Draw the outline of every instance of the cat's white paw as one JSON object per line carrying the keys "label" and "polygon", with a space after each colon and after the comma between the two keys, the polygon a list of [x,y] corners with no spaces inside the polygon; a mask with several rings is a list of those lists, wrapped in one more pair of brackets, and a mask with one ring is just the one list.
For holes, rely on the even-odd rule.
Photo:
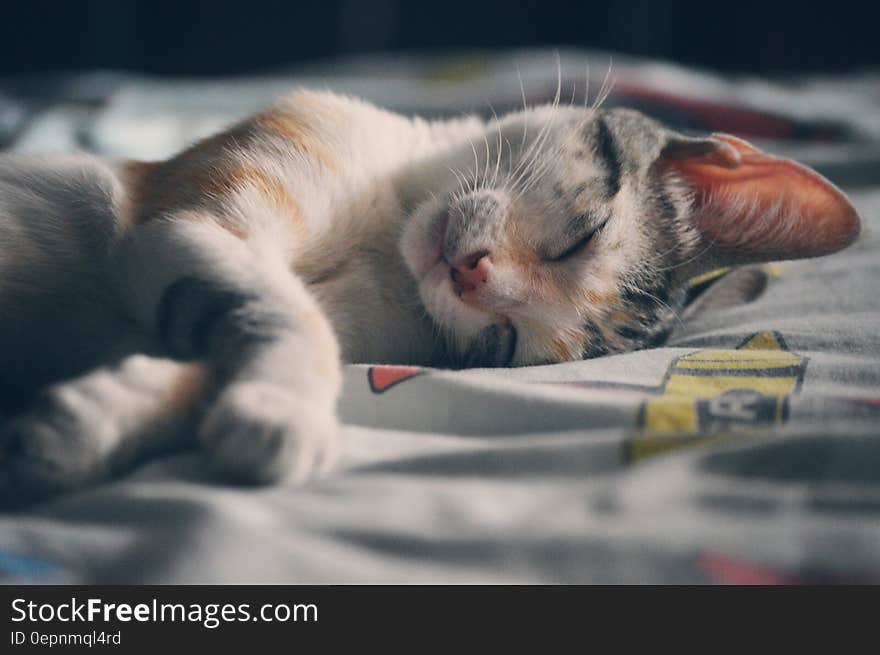
{"label": "cat's white paw", "polygon": [[223,473],[241,481],[256,483],[267,483],[283,480],[299,482],[327,471],[335,459],[339,427],[332,404],[307,397],[300,397],[293,391],[271,383],[253,382],[237,382],[223,391],[200,425],[199,438],[213,461]]}
{"label": "cat's white paw", "polygon": [[0,431],[0,484],[4,504],[15,504],[54,493],[75,489],[107,476],[110,470],[112,453],[120,438],[121,428],[112,413],[107,412],[103,404],[76,389],[61,387],[47,391],[31,410],[5,424]]}

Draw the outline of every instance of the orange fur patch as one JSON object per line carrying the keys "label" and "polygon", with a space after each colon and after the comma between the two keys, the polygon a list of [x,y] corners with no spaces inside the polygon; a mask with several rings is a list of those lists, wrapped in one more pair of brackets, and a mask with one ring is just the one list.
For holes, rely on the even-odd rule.
{"label": "orange fur patch", "polygon": [[602,338],[602,339],[611,351],[622,350],[626,344],[623,339],[612,329],[605,329],[605,325],[597,325]]}
{"label": "orange fur patch", "polygon": [[315,158],[328,169],[335,171],[337,167],[335,161],[326,150],[314,137],[313,133],[303,124],[292,117],[276,112],[269,111],[259,115],[255,119],[256,126],[268,132],[282,136],[285,140],[299,150]]}
{"label": "orange fur patch", "polygon": [[628,325],[632,323],[636,320],[635,314],[631,311],[627,309],[622,309],[618,308],[613,310],[608,314],[607,318],[609,322],[615,325]]}
{"label": "orange fur patch", "polygon": [[569,341],[562,338],[556,338],[551,343],[551,350],[559,361],[570,361],[579,357],[580,353],[576,353],[575,350],[576,346]]}
{"label": "orange fur patch", "polygon": [[[309,156],[325,167],[335,171],[335,162],[307,125],[276,111],[269,111],[234,126],[225,132],[209,137],[167,161],[154,163],[129,162],[124,165],[122,174],[127,190],[127,198],[120,212],[124,219],[135,225],[183,209],[209,209],[215,211],[233,193],[249,187],[255,188],[281,213],[299,225],[305,225],[302,209],[282,180],[252,163],[243,163],[235,157],[234,152],[261,151],[260,135],[277,134],[297,150]],[[221,226],[240,237],[245,237],[241,227],[233,222],[220,220]]]}
{"label": "orange fur patch", "polygon": [[289,193],[282,180],[251,164],[241,164],[227,171],[223,171],[206,181],[204,192],[208,195],[215,198],[223,198],[249,186],[255,188],[258,192],[272,203],[277,210],[295,223],[302,225],[304,219],[302,211],[298,203]]}
{"label": "orange fur patch", "polygon": [[195,407],[204,394],[208,375],[208,367],[202,363],[192,363],[185,366],[182,372],[163,394],[162,405],[171,414],[185,414]]}
{"label": "orange fur patch", "polygon": [[[127,201],[121,212],[125,219],[134,224],[144,223],[158,215],[179,209],[197,209],[223,201],[236,192],[251,187],[267,199],[277,211],[299,226],[304,226],[304,216],[299,204],[290,194],[282,181],[254,165],[243,164],[224,169],[187,169],[185,165],[176,165],[175,161],[164,165],[139,162],[130,162],[125,165],[124,175],[127,186]],[[241,227],[229,221],[219,220],[220,225],[240,238],[248,236]]]}
{"label": "orange fur patch", "polygon": [[525,268],[530,269],[538,262],[538,257],[533,247],[521,232],[519,215],[514,208],[510,208],[507,222],[508,228],[508,237],[509,241],[508,246],[505,250],[505,256],[511,261]]}
{"label": "orange fur patch", "polygon": [[586,295],[589,302],[596,306],[606,307],[611,305],[618,301],[618,295],[615,293],[602,293],[589,290]]}
{"label": "orange fur patch", "polygon": [[160,164],[138,161],[128,161],[123,164],[121,175],[126,191],[125,199],[120,210],[121,218],[128,223],[138,223],[143,221],[141,210],[147,201],[154,183],[155,175]]}

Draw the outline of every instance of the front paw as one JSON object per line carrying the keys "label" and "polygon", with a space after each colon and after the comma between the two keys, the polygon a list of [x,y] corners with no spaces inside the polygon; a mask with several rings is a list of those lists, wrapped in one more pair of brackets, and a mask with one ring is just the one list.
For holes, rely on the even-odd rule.
{"label": "front paw", "polygon": [[268,483],[284,480],[300,482],[329,469],[335,457],[339,427],[332,401],[299,396],[296,392],[274,384],[258,382],[240,382],[232,385],[222,392],[201,423],[199,430],[199,438],[214,463],[224,475],[247,483]]}
{"label": "front paw", "polygon": [[119,438],[119,427],[111,414],[101,408],[92,398],[73,389],[58,388],[46,392],[30,411],[6,423],[0,432],[0,488],[2,492],[0,503],[5,506],[14,506],[61,492],[79,488],[107,476],[112,446]]}

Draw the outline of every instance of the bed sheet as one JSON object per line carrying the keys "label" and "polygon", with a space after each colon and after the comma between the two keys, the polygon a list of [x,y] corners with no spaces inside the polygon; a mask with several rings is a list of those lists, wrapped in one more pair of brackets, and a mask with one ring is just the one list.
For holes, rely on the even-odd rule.
{"label": "bed sheet", "polygon": [[341,463],[329,477],[300,487],[240,488],[214,482],[196,452],[151,461],[121,479],[0,517],[0,580],[7,583],[743,583],[880,582],[880,239],[880,75],[871,71],[844,76],[774,79],[734,78],[616,55],[591,51],[522,51],[373,57],[320,63],[258,77],[227,79],[159,79],[107,71],[0,81],[0,146],[20,152],[85,150],[118,157],[159,158],[261,106],[297,83],[353,93],[393,109],[435,116],[471,111],[489,114],[531,102],[553,98],[559,71],[564,95],[579,103],[611,86],[606,103],[634,105],[684,129],[730,131],[816,167],[848,192],[866,223],[859,243],[832,257],[766,266],[767,286],[759,298],[685,319],[662,348],[564,364],[516,369],[449,371],[393,366],[346,366],[339,409],[344,422]]}

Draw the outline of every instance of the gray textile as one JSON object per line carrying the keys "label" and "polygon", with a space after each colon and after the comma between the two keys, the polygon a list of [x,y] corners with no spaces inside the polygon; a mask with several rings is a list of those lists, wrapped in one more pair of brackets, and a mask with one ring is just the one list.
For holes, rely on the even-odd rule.
{"label": "gray textile", "polygon": [[[666,347],[563,365],[505,370],[440,371],[362,366],[347,366],[340,410],[345,422],[341,468],[327,479],[299,488],[232,488],[210,480],[195,452],[148,463],[121,480],[0,517],[0,579],[8,582],[135,583],[437,583],[488,582],[680,583],[693,582],[880,582],[880,238],[880,79],[873,72],[834,79],[730,80],[654,62],[615,58],[617,88],[640,86],[695,103],[706,100],[769,116],[758,133],[780,116],[796,125],[789,138],[755,139],[762,146],[812,164],[849,192],[866,223],[862,240],[848,251],[823,259],[769,266],[767,289],[755,300],[685,318]],[[350,91],[392,108],[436,115],[470,109],[487,112],[486,99],[499,111],[521,103],[517,66],[530,98],[553,96],[557,68],[552,52],[397,60],[354,60],[259,79],[162,81],[107,73],[0,83],[0,145],[20,151],[88,149],[115,156],[159,157],[263,104],[297,82]],[[564,96],[571,93],[570,79],[581,85],[589,58],[595,93],[607,67],[607,56],[595,53],[563,52]],[[705,293],[717,293],[724,279]]]}

